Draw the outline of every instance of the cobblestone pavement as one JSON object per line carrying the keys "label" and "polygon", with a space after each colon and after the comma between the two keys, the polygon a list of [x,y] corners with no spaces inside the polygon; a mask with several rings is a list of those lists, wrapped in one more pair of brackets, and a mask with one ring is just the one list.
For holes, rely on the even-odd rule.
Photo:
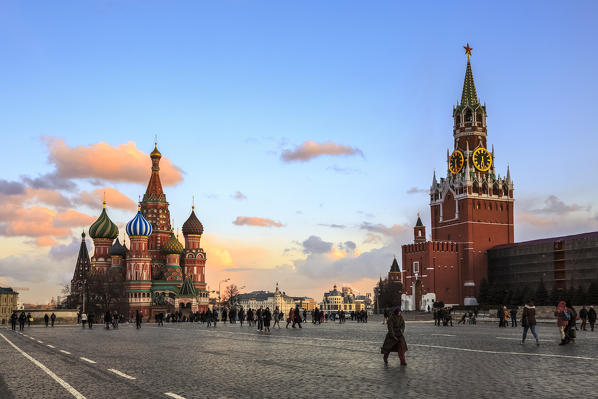
{"label": "cobblestone pavement", "polygon": [[117,330],[106,331],[98,324],[91,330],[73,326],[52,328],[36,327],[26,328],[23,335],[0,327],[0,398],[207,398],[311,398],[334,397],[383,398],[493,398],[497,396],[559,398],[570,395],[598,398],[598,332],[579,332],[575,345],[558,346],[558,330],[553,324],[538,325],[541,343],[538,348],[532,339],[520,346],[521,328],[498,328],[495,324],[485,323],[474,326],[436,327],[430,322],[407,322],[406,335],[409,348],[406,368],[399,365],[398,357],[392,355],[388,367],[383,364],[379,349],[387,328],[379,322],[363,324],[350,322],[343,325],[329,322],[320,326],[305,323],[303,329],[277,329],[265,336],[251,328],[219,323],[217,328],[207,328],[198,323],[166,324],[162,327],[145,323],[140,331],[125,323]]}

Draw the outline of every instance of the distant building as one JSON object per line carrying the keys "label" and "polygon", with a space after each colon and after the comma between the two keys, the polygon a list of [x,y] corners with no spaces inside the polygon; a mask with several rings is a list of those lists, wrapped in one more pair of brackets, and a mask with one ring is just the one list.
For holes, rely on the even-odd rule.
{"label": "distant building", "polygon": [[11,288],[4,288],[0,287],[0,323],[3,324],[8,323],[13,312],[13,311],[17,309],[18,293]]}
{"label": "distant building", "polygon": [[316,305],[314,300],[313,298],[303,297],[294,297],[295,303],[297,305],[302,309],[304,309],[308,311],[310,311],[314,310]]}
{"label": "distant building", "polygon": [[[396,257],[394,257],[386,279],[380,279],[376,287],[374,287],[374,291],[376,302],[376,313],[382,313],[384,309],[399,305],[404,305],[401,300],[403,292],[402,276],[402,272],[397,261]],[[412,310],[406,306],[404,310]]]}
{"label": "distant building", "polygon": [[320,305],[320,309],[326,313],[330,312],[345,311],[350,312],[365,309],[365,305],[363,300],[357,300],[350,287],[342,287],[340,292],[335,284],[332,290],[326,293],[324,293],[323,300]]}
{"label": "distant building", "polygon": [[259,309],[261,305],[265,309],[267,306],[272,312],[278,305],[279,310],[285,314],[287,314],[291,308],[295,308],[296,304],[295,299],[280,291],[277,284],[274,292],[264,291],[256,291],[237,295],[238,305],[243,307],[246,312],[249,309]]}
{"label": "distant building", "polygon": [[591,232],[582,234],[542,239],[511,244],[500,245],[488,250],[488,281],[491,286],[500,289],[515,291],[535,290],[542,280],[548,289],[565,290],[581,287],[586,291],[591,282],[598,280],[598,232]]}

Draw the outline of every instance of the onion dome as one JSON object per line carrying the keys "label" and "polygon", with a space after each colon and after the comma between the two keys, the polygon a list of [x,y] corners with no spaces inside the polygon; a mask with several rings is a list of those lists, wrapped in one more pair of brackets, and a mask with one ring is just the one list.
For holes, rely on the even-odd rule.
{"label": "onion dome", "polygon": [[126,230],[127,234],[131,237],[142,236],[150,236],[152,232],[152,227],[149,221],[148,222],[141,213],[140,207],[139,205],[138,210],[136,215],[132,220],[128,222],[126,226]]}
{"label": "onion dome", "polygon": [[125,247],[119,243],[118,236],[114,243],[111,247],[109,251],[110,256],[119,256],[124,257],[126,254],[126,247]]}
{"label": "onion dome", "polygon": [[162,156],[161,154],[157,148],[157,143],[155,143],[155,147],[153,151],[150,153],[150,157],[153,158],[161,158]]}
{"label": "onion dome", "polygon": [[116,238],[118,234],[118,227],[111,221],[106,212],[106,204],[104,201],[102,212],[98,219],[90,226],[89,230],[89,234],[92,239],[110,239],[112,240]]}
{"label": "onion dome", "polygon": [[184,235],[201,235],[204,229],[202,224],[197,217],[194,212],[194,207],[193,205],[191,214],[187,220],[182,227],[182,231]]}
{"label": "onion dome", "polygon": [[184,251],[184,247],[183,246],[179,241],[174,234],[175,233],[171,231],[171,235],[167,241],[162,247],[163,252],[167,253],[168,254],[180,254]]}

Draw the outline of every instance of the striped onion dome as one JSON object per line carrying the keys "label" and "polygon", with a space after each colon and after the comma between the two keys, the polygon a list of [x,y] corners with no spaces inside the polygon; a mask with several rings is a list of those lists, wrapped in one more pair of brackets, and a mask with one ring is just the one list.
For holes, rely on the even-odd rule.
{"label": "striped onion dome", "polygon": [[106,204],[104,201],[103,208],[101,214],[95,222],[90,226],[89,231],[89,236],[93,239],[109,239],[114,240],[118,235],[118,227],[111,221],[106,212]]}
{"label": "striped onion dome", "polygon": [[182,227],[182,231],[184,235],[201,235],[204,229],[202,224],[199,220],[195,214],[193,205],[191,214],[187,220]]}
{"label": "striped onion dome", "polygon": [[168,254],[180,254],[184,251],[184,247],[183,246],[179,241],[171,230],[171,234],[169,238],[166,243],[162,246],[162,251]]}
{"label": "striped onion dome", "polygon": [[131,237],[142,236],[150,236],[152,232],[152,227],[149,221],[148,222],[141,213],[140,206],[136,215],[132,220],[128,222],[126,226],[126,230],[127,234]]}

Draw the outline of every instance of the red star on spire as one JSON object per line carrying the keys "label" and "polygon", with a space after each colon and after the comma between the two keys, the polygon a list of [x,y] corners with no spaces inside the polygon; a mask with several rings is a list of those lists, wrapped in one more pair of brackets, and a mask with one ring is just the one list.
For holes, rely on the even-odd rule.
{"label": "red star on spire", "polygon": [[465,49],[465,54],[469,56],[471,55],[471,50],[473,50],[473,48],[469,47],[469,46],[468,42],[467,45],[462,47]]}

